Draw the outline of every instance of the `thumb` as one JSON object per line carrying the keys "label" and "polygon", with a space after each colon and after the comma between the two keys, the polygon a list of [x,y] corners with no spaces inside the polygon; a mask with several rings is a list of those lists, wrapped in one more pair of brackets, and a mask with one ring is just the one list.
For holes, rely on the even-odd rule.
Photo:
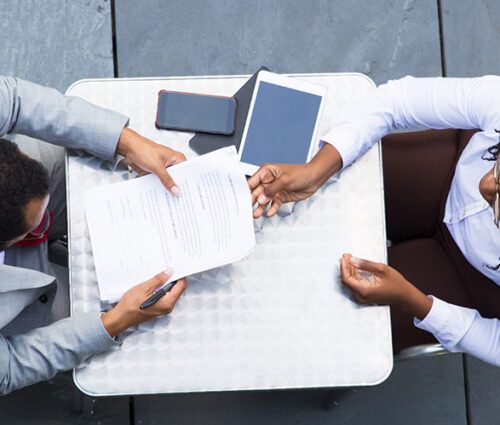
{"label": "thumb", "polygon": [[366,271],[376,274],[383,274],[387,266],[385,264],[374,262],[368,260],[362,259],[352,256],[350,256],[350,262],[355,268]]}
{"label": "thumb", "polygon": [[173,274],[173,270],[172,268],[168,268],[162,272],[159,273],[152,278],[142,284],[142,285],[147,293],[151,293],[153,292],[159,287],[166,283],[170,278]]}
{"label": "thumb", "polygon": [[178,196],[180,194],[180,190],[173,179],[168,172],[164,167],[160,167],[155,173],[158,177],[162,183],[174,196]]}

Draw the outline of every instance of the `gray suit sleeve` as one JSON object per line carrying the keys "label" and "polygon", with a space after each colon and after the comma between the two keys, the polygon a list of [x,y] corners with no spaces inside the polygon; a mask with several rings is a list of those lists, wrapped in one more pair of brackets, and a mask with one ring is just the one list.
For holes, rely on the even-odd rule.
{"label": "gray suit sleeve", "polygon": [[82,149],[94,155],[107,160],[112,160],[115,154],[117,142],[122,130],[128,123],[127,117],[113,111],[98,107],[78,97],[64,96],[56,90],[16,78],[0,76],[0,137],[10,132],[18,133],[70,148]]}
{"label": "gray suit sleeve", "polygon": [[4,395],[12,391],[52,377],[58,372],[71,369],[91,355],[104,351],[117,344],[107,333],[102,323],[99,313],[93,312],[61,320],[49,326],[33,330],[25,334],[8,337],[0,337],[0,394]]}

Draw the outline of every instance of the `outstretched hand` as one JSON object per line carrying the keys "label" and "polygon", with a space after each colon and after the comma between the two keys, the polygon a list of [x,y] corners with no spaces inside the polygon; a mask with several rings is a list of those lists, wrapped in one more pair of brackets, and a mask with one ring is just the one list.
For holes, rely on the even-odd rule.
{"label": "outstretched hand", "polygon": [[322,185],[331,176],[342,168],[342,159],[339,152],[331,145],[326,143],[308,164],[267,164],[262,166],[248,181],[249,186],[252,193],[252,205],[258,204],[253,215],[255,219],[261,217],[270,204],[267,216],[271,217],[276,214],[283,203],[304,200],[313,195]]}
{"label": "outstretched hand", "polygon": [[252,193],[252,205],[258,204],[253,214],[254,218],[258,218],[263,215],[268,205],[271,204],[266,216],[271,217],[277,213],[281,205],[288,202],[304,200],[313,195],[319,187],[314,179],[310,164],[266,164],[259,169],[248,181],[249,186]]}
{"label": "outstretched hand", "polygon": [[346,286],[352,291],[357,301],[362,304],[387,304],[401,309],[417,318],[422,319],[427,315],[432,306],[432,300],[430,299],[407,280],[397,271],[393,268],[387,265],[353,257],[351,254],[344,254],[341,259],[340,266],[342,282]]}
{"label": "outstretched hand", "polygon": [[117,148],[117,153],[123,155],[128,165],[140,175],[151,173],[157,175],[160,180],[167,189],[174,195],[178,195],[181,192],[166,169],[168,167],[186,160],[185,156],[180,152],[171,149],[165,146],[156,143],[142,136],[130,128],[124,128],[120,136]]}

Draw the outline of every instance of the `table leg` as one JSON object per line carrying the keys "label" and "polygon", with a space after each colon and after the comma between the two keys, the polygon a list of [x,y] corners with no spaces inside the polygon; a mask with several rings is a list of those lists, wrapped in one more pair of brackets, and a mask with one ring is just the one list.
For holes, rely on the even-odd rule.
{"label": "table leg", "polygon": [[339,403],[342,399],[346,397],[350,390],[347,389],[336,389],[334,390],[327,390],[325,394],[323,399],[322,406],[324,410],[329,411],[333,410]]}
{"label": "table leg", "polygon": [[73,394],[71,406],[71,410],[75,415],[79,415],[82,419],[87,420],[91,420],[95,412],[94,409],[95,399],[84,394],[75,386],[73,388]]}

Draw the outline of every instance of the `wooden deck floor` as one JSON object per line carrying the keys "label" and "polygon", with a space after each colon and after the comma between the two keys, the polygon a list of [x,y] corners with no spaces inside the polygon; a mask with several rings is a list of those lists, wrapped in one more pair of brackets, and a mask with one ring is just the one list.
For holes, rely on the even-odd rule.
{"label": "wooden deck floor", "polygon": [[[500,2],[455,0],[407,0],[403,1],[323,0],[157,0],[0,0],[0,37],[3,54],[0,63],[0,74],[17,76],[65,90],[75,80],[93,77],[114,77],[229,74],[251,74],[263,64],[278,72],[316,72],[357,71],[367,74],[377,83],[409,74],[417,76],[472,76],[498,73],[500,68]],[[74,408],[72,380],[70,374],[62,374],[47,383],[42,383],[0,399],[0,423],[8,425],[33,424],[233,424],[391,424],[487,425],[499,423],[500,405],[496,392],[500,386],[500,371],[471,358],[460,355],[447,355],[436,358],[398,363],[386,383],[373,388],[352,389],[337,393],[332,409],[325,410],[323,404],[328,394],[327,390],[315,390],[104,398],[88,401],[96,413],[86,420]]]}

